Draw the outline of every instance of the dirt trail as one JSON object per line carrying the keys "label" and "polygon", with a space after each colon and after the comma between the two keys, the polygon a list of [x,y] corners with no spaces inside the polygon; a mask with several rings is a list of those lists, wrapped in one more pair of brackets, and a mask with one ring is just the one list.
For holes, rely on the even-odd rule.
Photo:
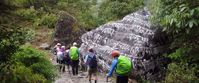
{"label": "dirt trail", "polygon": [[[58,77],[56,79],[54,83],[89,83],[89,81],[87,77],[88,73],[87,72],[79,71],[79,74],[77,76],[73,76],[71,72],[69,74],[67,67],[66,68],[66,72],[60,72],[58,73]],[[109,82],[106,82],[106,78],[105,73],[98,73],[98,78],[97,83],[116,83],[111,81],[113,80],[110,78],[109,77]],[[55,62],[55,58],[53,61],[52,59],[52,63],[57,66],[59,65]],[[94,80],[92,80],[92,83],[94,83]],[[72,69],[69,70],[72,71]]]}
{"label": "dirt trail", "polygon": [[[87,72],[81,72],[80,70],[79,75],[75,76],[72,75],[67,72],[61,73],[59,73],[59,78],[57,79],[56,80],[54,83],[89,83],[88,78],[85,76],[87,76]],[[102,75],[98,74],[98,79],[97,83],[113,83],[115,82],[110,82],[111,79],[109,79],[109,82],[106,82],[106,78],[105,75]],[[92,80],[92,83],[94,83],[94,80]]]}

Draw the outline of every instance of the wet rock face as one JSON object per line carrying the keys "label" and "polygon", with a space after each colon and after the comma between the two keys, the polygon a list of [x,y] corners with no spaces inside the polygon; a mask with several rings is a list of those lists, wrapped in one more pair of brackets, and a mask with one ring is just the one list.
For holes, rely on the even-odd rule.
{"label": "wet rock face", "polygon": [[84,30],[80,30],[80,29],[77,23],[77,20],[72,16],[66,12],[60,12],[59,14],[59,18],[56,24],[55,29],[54,39],[52,45],[54,45],[58,42],[59,42],[64,45],[67,45],[73,43],[75,41],[79,42],[80,39],[79,38],[84,32]]}
{"label": "wet rock face", "polygon": [[[110,55],[111,51],[114,50],[118,50],[124,55],[128,56],[134,63],[134,69],[133,69],[136,75],[139,75],[143,77],[148,80],[155,81],[159,79],[163,76],[162,71],[163,73],[165,68],[166,62],[167,62],[165,58],[160,57],[160,55],[166,52],[167,50],[166,44],[168,43],[168,38],[165,36],[166,35],[156,28],[152,27],[149,21],[149,19],[150,13],[145,10],[141,10],[134,13],[130,14],[126,16],[121,20],[118,21],[105,24],[97,28],[96,29],[86,33],[81,37],[83,43],[82,44],[80,48],[83,55],[85,55],[88,48],[94,48],[100,60],[99,64],[101,64],[103,68],[108,69],[110,68],[111,61],[112,59]],[[141,59],[139,60],[135,59],[135,57],[139,57]]]}

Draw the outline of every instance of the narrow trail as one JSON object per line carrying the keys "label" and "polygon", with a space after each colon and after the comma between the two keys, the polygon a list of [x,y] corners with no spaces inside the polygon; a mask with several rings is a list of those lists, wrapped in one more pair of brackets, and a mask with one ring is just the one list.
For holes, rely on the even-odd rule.
{"label": "narrow trail", "polygon": [[[79,69],[79,74],[77,76],[73,76],[72,73],[72,72],[69,73],[67,67],[68,66],[64,66],[66,67],[66,72],[58,72],[58,76],[55,80],[54,83],[89,83],[88,76],[87,78],[88,72],[84,71],[80,71]],[[97,74],[98,78],[97,83],[116,83],[110,78],[109,78],[108,82],[106,82],[106,78],[105,73],[99,73],[98,71],[98,76]],[[52,60],[53,65],[56,65],[58,68],[58,65],[55,60],[56,59]],[[94,80],[92,80],[92,83],[94,83]],[[70,71],[72,71],[71,67],[70,70]]]}
{"label": "narrow trail", "polygon": [[[68,73],[70,72],[59,73],[59,76],[58,77],[60,78],[56,79],[57,80],[53,83],[89,83],[87,76],[87,72],[85,72],[79,71],[79,75],[75,76],[74,76],[70,74]],[[111,79],[109,79],[109,82],[106,82],[106,78],[104,74],[104,76],[99,74],[98,75],[98,79],[97,83],[113,83],[115,82],[110,82]],[[94,83],[94,80],[92,80],[92,83]]]}

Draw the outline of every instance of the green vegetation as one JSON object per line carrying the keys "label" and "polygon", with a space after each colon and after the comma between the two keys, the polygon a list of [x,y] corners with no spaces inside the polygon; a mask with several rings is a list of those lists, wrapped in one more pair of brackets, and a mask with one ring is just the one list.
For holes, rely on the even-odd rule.
{"label": "green vegetation", "polygon": [[165,79],[165,83],[175,83],[173,82],[178,83],[184,82],[187,83],[198,83],[198,81],[199,81],[197,76],[195,75],[195,71],[198,71],[194,68],[196,67],[191,67],[187,64],[181,63],[171,63],[169,66],[167,71],[168,71],[167,75]]}
{"label": "green vegetation", "polygon": [[54,27],[55,24],[57,20],[57,16],[54,14],[48,14],[44,15],[41,19],[40,22],[41,25],[45,25],[49,27]]}
{"label": "green vegetation", "polygon": [[100,5],[99,16],[100,20],[101,18],[102,23],[103,23],[113,20],[118,20],[116,19],[121,18],[128,14],[129,14],[135,11],[136,10],[141,9],[143,6],[143,1],[145,0],[106,0]]}
{"label": "green vegetation", "polygon": [[20,64],[15,63],[15,64],[12,63],[11,65],[11,63],[3,66],[1,64],[1,71],[0,75],[1,75],[0,77],[1,83],[21,83],[25,82],[30,83],[39,83],[37,82],[42,83],[48,82],[46,80],[42,75],[38,74],[34,74],[31,69],[24,66]]}
{"label": "green vegetation", "polygon": [[199,51],[198,53],[199,47],[199,20],[199,4],[198,0],[151,0],[149,5],[150,10],[153,14],[152,19],[155,25],[162,26],[163,26],[163,31],[167,32],[170,36],[170,38],[173,40],[170,48],[175,50],[174,51],[173,53],[167,54],[167,57],[171,58],[172,62],[169,66],[169,67],[165,81],[167,83],[174,83],[172,82],[181,83],[185,82],[188,83],[195,83],[199,82],[199,66],[196,64],[199,64],[199,55],[198,57]]}
{"label": "green vegetation", "polygon": [[[35,38],[41,33],[35,32],[43,28],[48,27],[46,28],[50,29],[54,28],[58,18],[58,12],[62,11],[66,12],[77,19],[77,23],[75,23],[73,32],[75,32],[77,28],[81,27],[87,30],[90,30],[100,25],[109,21],[116,20],[124,16],[125,15],[134,11],[140,7],[142,1],[137,0],[135,1],[127,0],[123,1],[113,0],[103,0],[99,3],[98,0],[0,0],[0,12],[1,10],[0,17],[0,55],[0,82],[3,83],[9,82],[12,83],[21,83],[25,82],[30,83],[48,83],[53,82],[56,75],[54,67],[47,58],[47,54],[28,45],[23,45],[27,42],[31,42]],[[43,39],[40,36],[39,38]],[[111,5],[110,7],[107,5]]]}
{"label": "green vegetation", "polygon": [[143,0],[108,0],[82,0],[84,1],[80,0],[63,0],[57,3],[58,7],[58,8],[62,10],[63,9],[76,17],[79,23],[79,25],[87,30],[89,30],[101,25],[105,23],[110,21],[117,20],[128,14],[133,12],[133,11],[137,10],[143,6]]}
{"label": "green vegetation", "polygon": [[55,71],[56,71],[54,67],[48,59],[47,57],[48,53],[47,55],[46,53],[33,48],[29,46],[22,46],[20,50],[21,51],[19,51],[16,53],[15,54],[14,59],[18,62],[22,64],[26,67],[27,67],[33,71],[34,73],[42,75],[45,79],[45,80],[49,80],[47,81],[52,82],[54,79],[56,75]]}
{"label": "green vegetation", "polygon": [[47,54],[43,52],[33,48],[29,46],[21,46],[21,48],[11,57],[11,61],[5,64],[1,64],[1,72],[0,79],[2,83],[6,83],[8,82],[12,83],[29,82],[33,82],[49,83],[53,81],[56,76],[56,72],[55,68],[47,58]]}
{"label": "green vegetation", "polygon": [[36,17],[37,19],[37,13],[38,13],[34,8],[34,7],[29,8],[31,9],[20,9],[16,11],[16,14],[23,18],[28,20],[32,20],[33,21]]}
{"label": "green vegetation", "polygon": [[30,46],[23,45],[27,42],[29,42],[36,36],[36,30],[46,27],[49,29],[53,29],[57,21],[58,17],[58,12],[62,11],[66,12],[77,19],[77,23],[75,23],[74,28],[75,26],[74,33],[77,28],[82,28],[86,30],[90,30],[98,26],[107,22],[119,19],[128,14],[132,12],[142,8],[144,4],[143,1],[145,1],[147,6],[152,14],[151,20],[152,20],[154,25],[163,27],[162,30],[168,33],[172,42],[170,48],[173,52],[165,54],[164,55],[172,60],[172,63],[169,64],[167,73],[165,79],[161,82],[170,83],[175,83],[173,82],[182,83],[195,83],[199,82],[199,55],[199,27],[199,0],[133,0],[69,0],[0,0],[0,54],[0,82],[4,83],[8,81],[12,83],[30,82],[37,83],[48,83],[53,81],[56,75],[53,65],[47,59],[47,54]]}
{"label": "green vegetation", "polygon": [[14,6],[17,4],[14,4],[6,0],[1,0],[0,3],[1,4],[0,11],[1,11],[0,16],[0,55],[0,82],[3,83],[21,83],[25,82],[30,83],[49,83],[53,81],[56,75],[54,66],[51,63],[47,58],[47,54],[42,52],[42,51],[36,49],[29,46],[21,46],[24,44],[28,41],[32,41],[31,40],[35,35],[34,36],[35,33],[31,27],[26,25],[27,23],[25,22],[34,22],[33,20],[38,17],[37,16],[38,12],[33,8],[28,9],[24,8],[25,9],[18,7],[20,6]]}
{"label": "green vegetation", "polygon": [[50,28],[54,28],[55,23],[58,18],[58,12],[61,11],[65,11],[72,15],[72,16],[76,17],[78,21],[78,26],[79,24],[81,28],[86,28],[84,29],[89,30],[105,23],[110,21],[119,19],[128,14],[131,13],[136,10],[140,9],[143,5],[143,0],[101,0],[74,0],[18,0],[8,1],[4,0],[2,1],[12,7],[16,7],[15,12],[19,17],[20,18],[28,21],[34,25],[33,27],[37,28],[40,26],[46,26]]}

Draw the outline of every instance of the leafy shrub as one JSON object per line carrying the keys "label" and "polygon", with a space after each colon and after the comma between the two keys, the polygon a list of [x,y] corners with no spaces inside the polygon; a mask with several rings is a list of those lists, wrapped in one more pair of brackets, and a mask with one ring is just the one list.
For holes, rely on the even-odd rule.
{"label": "leafy shrub", "polygon": [[81,16],[80,14],[77,18],[81,20],[78,21],[80,21],[80,25],[81,25],[87,30],[91,29],[98,26],[100,18],[99,20],[98,17],[93,15],[91,12],[92,11],[86,11],[82,13],[81,12]]}
{"label": "leafy shrub", "polygon": [[196,0],[195,1],[181,0],[166,0],[168,1],[162,0],[150,0],[151,2],[151,4],[149,5],[150,11],[151,9],[153,15],[152,18],[153,22],[157,25],[160,23],[161,26],[164,26],[163,30],[173,35],[174,42],[176,42],[173,47],[176,46],[186,46],[184,45],[191,46],[195,46],[195,40],[199,39],[198,38],[199,32],[198,28],[199,24],[198,17],[199,19],[199,8]]}
{"label": "leafy shrub", "polygon": [[25,40],[24,40],[26,37],[26,31],[24,30],[20,27],[18,27],[14,24],[3,24],[1,25],[0,26],[0,63],[3,63],[9,61],[10,57],[17,51],[20,45],[25,43]]}
{"label": "leafy shrub", "polygon": [[197,42],[199,39],[198,34],[199,36],[199,27],[198,29],[199,23],[198,19],[199,17],[199,12],[198,1],[196,0],[149,0],[150,3],[149,3],[148,7],[150,10],[152,14],[152,20],[154,24],[154,25],[163,26],[162,29],[169,34],[171,42],[170,47],[174,52],[168,54],[169,59],[170,57],[173,63],[169,65],[169,69],[166,78],[166,83],[198,83],[198,80],[195,80],[199,78],[199,70],[198,72],[199,66],[198,67],[199,61],[199,56],[198,58],[199,51],[198,53],[199,47],[199,42]]}
{"label": "leafy shrub", "polygon": [[29,46],[23,46],[19,52],[17,52],[15,57],[14,57],[17,61],[21,63],[32,70],[35,73],[43,76],[50,82],[52,82],[54,79],[56,75],[55,70],[55,68],[47,58],[46,59],[47,55],[46,57],[47,54],[43,52],[33,48]]}
{"label": "leafy shrub", "polygon": [[199,81],[197,77],[198,76],[196,76],[194,71],[196,71],[194,67],[189,67],[188,64],[184,63],[179,63],[181,64],[176,63],[172,63],[170,64],[169,64],[166,78],[165,79],[165,83],[198,83]]}
{"label": "leafy shrub", "polygon": [[55,14],[46,14],[43,16],[42,17],[40,20],[40,24],[48,26],[50,28],[54,28],[55,25],[58,18]]}
{"label": "leafy shrub", "polygon": [[50,64],[46,62],[47,63],[43,62],[38,62],[40,63],[36,63],[30,66],[30,68],[35,72],[33,73],[41,74],[50,82],[52,82],[54,79],[56,75],[55,72],[56,71],[52,65],[48,65]]}
{"label": "leafy shrub", "polygon": [[188,53],[192,50],[189,48],[178,48],[180,49],[176,49],[176,51],[170,54],[168,57],[176,61],[183,60],[183,58],[187,58],[188,56],[187,57]]}
{"label": "leafy shrub", "polygon": [[23,7],[27,5],[30,5],[28,4],[32,1],[28,0],[14,0],[10,1],[10,3],[18,7]]}
{"label": "leafy shrub", "polygon": [[61,9],[62,10],[67,8],[68,3],[63,1],[59,1],[57,4],[58,9]]}
{"label": "leafy shrub", "polygon": [[20,64],[14,63],[16,64],[5,65],[5,64],[0,66],[1,68],[0,73],[1,71],[0,76],[0,82],[3,83],[25,83],[23,82],[30,83],[45,83],[47,81],[43,76],[38,74],[34,74],[31,69],[26,67],[21,64]]}
{"label": "leafy shrub", "polygon": [[14,6],[19,7],[23,7],[27,8],[31,6],[34,6],[35,8],[46,7],[48,5],[50,7],[52,7],[55,3],[56,5],[57,0],[13,0],[11,1],[7,0],[7,2]]}
{"label": "leafy shrub", "polygon": [[31,28],[33,27],[29,28],[26,29],[27,33],[26,31],[26,36],[25,40],[27,41],[31,41],[35,36],[35,31]]}
{"label": "leafy shrub", "polygon": [[103,19],[102,23],[109,22],[107,21],[115,20],[124,16],[135,11],[136,10],[137,10],[143,6],[143,0],[106,0],[100,5],[99,12],[99,17]]}
{"label": "leafy shrub", "polygon": [[25,19],[32,21],[36,18],[37,18],[37,12],[38,14],[37,10],[35,10],[33,6],[28,9],[20,9],[16,11],[16,14],[20,16]]}

